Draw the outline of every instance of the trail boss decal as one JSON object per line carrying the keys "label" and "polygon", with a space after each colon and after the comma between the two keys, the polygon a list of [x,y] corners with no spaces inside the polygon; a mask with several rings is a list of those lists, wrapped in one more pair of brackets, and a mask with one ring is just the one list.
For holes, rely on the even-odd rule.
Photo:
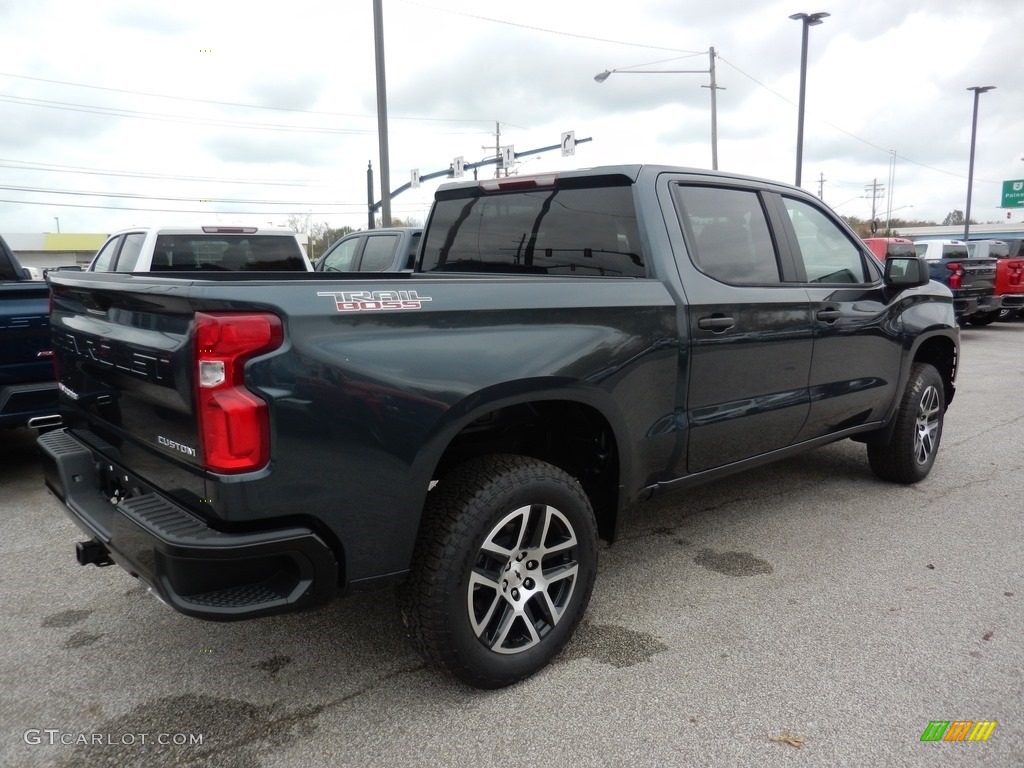
{"label": "trail boss decal", "polygon": [[335,301],[337,312],[348,312],[410,309],[421,309],[424,302],[432,301],[430,297],[420,297],[415,290],[401,290],[397,291],[377,291],[371,292],[365,291],[343,292],[318,292],[318,296],[332,297]]}

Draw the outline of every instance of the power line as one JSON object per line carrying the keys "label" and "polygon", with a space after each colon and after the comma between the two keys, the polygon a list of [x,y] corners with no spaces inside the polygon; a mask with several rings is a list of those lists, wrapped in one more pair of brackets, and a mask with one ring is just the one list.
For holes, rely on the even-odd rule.
{"label": "power line", "polygon": [[128,109],[12,96],[0,93],[0,101],[9,103],[102,115],[197,125],[208,125],[221,127],[308,133],[349,134],[373,134],[377,129],[323,128],[304,126],[297,126],[216,119],[211,120],[164,113],[146,112]]}
{"label": "power line", "polygon": [[[195,202],[200,199],[194,195],[188,196],[159,196],[128,193],[75,190],[62,190],[23,186],[0,185],[0,189],[10,191],[77,196],[102,197],[121,199],[136,199],[179,202]],[[202,198],[203,202],[218,203],[263,205],[286,205],[302,207],[334,204],[312,201],[268,200],[258,200],[223,198]]]}
{"label": "power line", "polygon": [[[376,120],[376,114],[358,113],[346,113],[298,109],[294,108],[240,103],[163,94],[102,86],[0,72],[0,76],[66,86],[145,97],[257,110],[263,110],[332,117],[345,117],[372,120]],[[392,119],[443,122],[486,122],[478,118],[442,118],[407,116],[388,116]]]}
{"label": "power line", "polygon": [[[77,208],[122,211],[168,213],[188,213],[214,215],[231,215],[235,216],[248,215],[271,216],[296,214],[295,208],[282,211],[250,211],[202,209],[196,210],[164,208],[145,208],[126,206],[100,205],[93,205],[73,203],[57,203],[42,201],[0,199],[0,203],[6,203],[22,205],[39,205],[60,208]],[[333,205],[349,207],[358,209],[357,213],[361,215],[365,212],[366,204],[364,200],[358,203],[333,203]],[[321,216],[336,215],[351,215],[353,211],[318,211],[317,215]]]}
{"label": "power line", "polygon": [[702,52],[683,49],[664,47],[571,33],[515,22],[432,6],[412,0],[399,0],[406,4],[420,7],[428,10],[455,15],[528,30],[572,38],[654,50],[660,50],[699,55],[706,54],[706,51]]}
{"label": "power line", "polygon": [[319,179],[292,179],[286,180],[264,179],[248,179],[176,175],[144,172],[115,170],[11,160],[0,157],[0,168],[19,170],[92,175],[160,180],[191,181],[207,183],[226,183],[243,185],[288,186],[310,188],[322,187],[326,188],[336,186],[332,183]]}
{"label": "power line", "polygon": [[[740,74],[779,98],[793,106],[797,106],[794,102],[766,85],[719,55],[718,59],[726,64]],[[877,150],[890,154],[891,150],[883,147],[850,132],[826,120],[817,118],[821,122],[851,138]],[[900,159],[926,169],[958,178],[967,179],[966,175],[956,173],[931,166],[902,155],[896,155]],[[996,184],[1000,183],[981,179],[975,181],[984,181]]]}

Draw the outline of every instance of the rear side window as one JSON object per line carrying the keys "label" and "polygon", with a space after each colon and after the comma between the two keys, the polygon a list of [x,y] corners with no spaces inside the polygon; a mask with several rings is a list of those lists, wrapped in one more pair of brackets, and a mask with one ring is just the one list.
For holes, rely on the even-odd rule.
{"label": "rear side window", "polygon": [[719,281],[731,284],[774,284],[780,282],[780,275],[774,246],[759,196],[753,191],[723,188],[679,185],[676,189],[676,195],[689,230],[691,260],[698,269]]}
{"label": "rear side window", "polygon": [[410,239],[410,244],[408,250],[407,259],[404,268],[409,269],[414,267],[416,257],[418,253],[419,247],[421,241],[422,233],[420,232],[414,232]]}
{"label": "rear side window", "polygon": [[394,255],[398,245],[399,235],[371,235],[367,237],[360,266],[360,272],[385,271],[390,267],[394,259]]}
{"label": "rear side window", "polygon": [[455,271],[576,276],[646,277],[646,270],[642,256],[631,187],[620,186],[532,188],[470,197],[440,197],[435,203],[425,244],[422,271]]}
{"label": "rear side window", "polygon": [[234,235],[218,233],[214,234],[165,234],[157,237],[153,263],[153,270],[194,271],[219,270],[228,271],[305,271],[305,266],[298,243],[293,237],[272,235]]}
{"label": "rear side window", "polygon": [[124,238],[124,242],[117,260],[115,268],[117,272],[130,272],[134,271],[144,243],[145,237],[144,233],[129,233]]}

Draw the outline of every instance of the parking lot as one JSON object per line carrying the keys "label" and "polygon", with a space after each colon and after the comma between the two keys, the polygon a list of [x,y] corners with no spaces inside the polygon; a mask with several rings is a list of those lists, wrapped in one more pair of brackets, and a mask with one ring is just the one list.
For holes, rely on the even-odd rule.
{"label": "parking lot", "polygon": [[[557,662],[524,683],[492,693],[468,689],[424,666],[404,640],[391,593],[358,594],[314,612],[233,624],[206,623],[171,612],[118,568],[81,568],[74,560],[74,543],[84,538],[45,490],[29,432],[0,435],[0,529],[3,533],[0,669],[0,766],[270,766],[540,765],[875,766],[930,765],[1006,766],[1024,763],[1024,322],[963,329],[961,370],[936,466],[926,482],[909,487],[884,484],[871,475],[862,445],[846,441],[770,467],[657,501],[635,510],[621,540],[602,551],[598,581],[585,623]],[[997,721],[987,742],[921,742],[929,721]]]}

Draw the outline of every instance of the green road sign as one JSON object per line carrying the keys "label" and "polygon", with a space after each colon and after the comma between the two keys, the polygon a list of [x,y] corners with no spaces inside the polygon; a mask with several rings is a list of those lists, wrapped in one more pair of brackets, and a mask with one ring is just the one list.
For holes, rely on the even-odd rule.
{"label": "green road sign", "polygon": [[1024,207],[1024,180],[1007,180],[1003,181],[1002,194],[1002,202],[1000,207],[1005,208]]}

